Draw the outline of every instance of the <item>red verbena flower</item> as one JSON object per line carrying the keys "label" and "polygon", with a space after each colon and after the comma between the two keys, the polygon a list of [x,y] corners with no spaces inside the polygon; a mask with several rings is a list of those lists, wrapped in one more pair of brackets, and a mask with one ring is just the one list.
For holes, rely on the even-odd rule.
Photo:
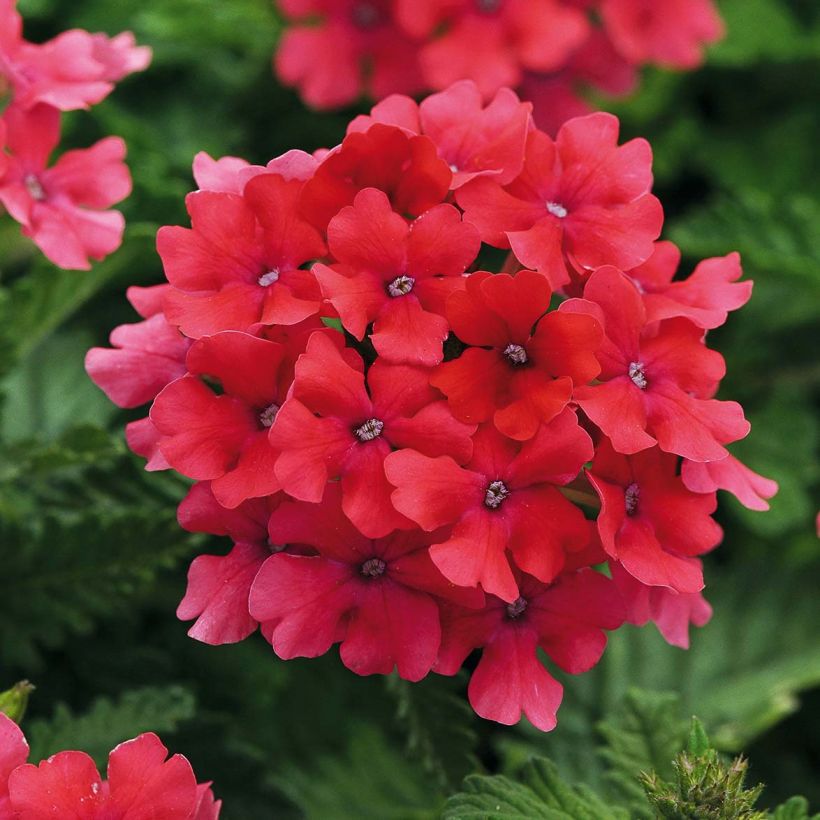
{"label": "red verbena flower", "polygon": [[465,422],[474,423],[492,420],[499,431],[514,439],[525,440],[534,436],[541,423],[550,421],[566,406],[572,395],[573,384],[582,385],[591,381],[601,371],[594,353],[600,342],[601,332],[597,322],[590,317],[553,312],[547,313],[551,295],[549,284],[543,275],[524,270],[512,277],[506,274],[473,273],[466,281],[466,288],[451,295],[445,308],[450,328],[461,341],[470,346],[456,359],[441,364],[432,374],[431,383],[445,394],[455,416]]}
{"label": "red verbena flower", "polygon": [[608,263],[625,269],[637,266],[651,255],[654,241],[660,232],[664,215],[659,201],[649,192],[652,182],[650,145],[643,139],[634,139],[621,146],[617,145],[619,126],[617,118],[607,114],[595,114],[570,120],[561,128],[555,140],[538,130],[529,133],[523,173],[506,187],[486,177],[474,180],[457,191],[457,201],[465,211],[465,220],[478,226],[482,240],[498,247],[510,247],[522,265],[545,273],[555,289],[568,281],[567,262],[590,270]]}
{"label": "red verbena flower", "polygon": [[[364,91],[378,99],[393,93],[412,94],[423,90],[418,64],[417,47],[394,23],[389,0],[280,0],[279,5],[284,14],[296,23],[285,31],[275,58],[275,67],[280,80],[286,85],[298,87],[303,99],[311,106],[317,108],[333,108],[355,102]],[[318,18],[318,22],[311,23],[310,18]]]}
{"label": "red verbena flower", "polygon": [[349,133],[340,145],[333,149],[322,159],[313,176],[306,184],[301,199],[301,213],[321,230],[326,230],[329,222],[345,206],[353,203],[357,193],[365,188],[375,188],[386,193],[394,210],[401,215],[418,216],[447,198],[453,175],[446,162],[439,157],[436,146],[428,136],[409,133],[402,128],[376,122],[365,131]]}
{"label": "red verbena flower", "polygon": [[[164,227],[158,232],[157,245],[169,281],[173,287],[166,297],[165,317],[192,338],[228,330],[255,332],[262,326],[296,324],[319,312],[321,298],[319,288],[311,272],[300,268],[307,261],[324,256],[327,248],[320,234],[298,215],[297,203],[304,184],[304,177],[289,178],[279,173],[264,173],[252,177],[245,185],[242,194],[207,191],[194,192],[187,197],[186,203],[193,228]],[[303,173],[305,168],[295,165],[296,172]]]}
{"label": "red verbena flower", "polygon": [[613,582],[589,568],[561,575],[552,585],[542,583],[523,575],[519,582],[520,596],[510,602],[489,595],[484,609],[475,611],[446,605],[442,613],[442,644],[434,671],[448,675],[456,674],[471,651],[482,648],[481,659],[471,677],[468,692],[471,705],[480,716],[509,725],[518,722],[523,712],[534,726],[547,732],[556,726],[556,713],[563,695],[563,688],[544,667],[536,653],[539,648],[560,668],[574,675],[587,671],[599,661],[606,644],[605,630],[617,629],[625,619],[621,598]]}
{"label": "red verbena flower", "polygon": [[515,93],[505,88],[500,89],[490,103],[485,106],[478,88],[472,80],[464,80],[437,94],[430,95],[419,104],[407,96],[393,95],[375,105],[369,116],[359,116],[348,126],[348,133],[367,131],[374,122],[397,126],[412,134],[425,134],[435,143],[439,156],[448,164],[453,175],[451,187],[456,189],[477,176],[488,176],[503,185],[512,181],[521,172],[532,107],[528,102],[521,102]]}
{"label": "red verbena flower", "polygon": [[389,499],[392,489],[384,474],[384,460],[394,447],[412,447],[432,456],[450,454],[464,461],[472,451],[470,436],[475,429],[454,419],[438,393],[430,387],[426,370],[376,361],[364,377],[361,360],[355,353],[346,361],[339,349],[320,333],[312,335],[305,355],[298,360],[293,388],[269,434],[272,446],[281,452],[276,463],[276,475],[285,492],[303,501],[320,503],[331,479],[340,479],[343,511],[362,533],[372,538],[383,537],[394,529],[413,527],[394,507]]}
{"label": "red verbena flower", "polygon": [[476,590],[463,590],[447,582],[431,561],[427,548],[434,535],[415,530],[395,533],[380,539],[370,540],[357,531],[342,512],[342,491],[338,483],[328,487],[322,504],[286,501],[271,515],[270,531],[275,540],[309,545],[319,553],[315,555],[276,554],[267,559],[252,586],[249,609],[280,658],[313,657],[326,653],[332,644],[341,641],[340,656],[347,667],[359,674],[389,674],[395,667],[402,678],[418,681],[430,671],[438,654],[441,635],[437,600],[440,596],[467,606],[480,606],[484,597]]}
{"label": "red verbena flower", "polygon": [[703,588],[702,564],[696,557],[714,548],[721,541],[722,531],[711,515],[716,508],[716,494],[697,494],[688,490],[676,472],[678,458],[653,447],[631,456],[624,456],[615,452],[607,440],[598,445],[593,463],[586,474],[602,502],[597,520],[598,531],[603,545],[608,554],[645,585],[667,587],[679,593],[696,593]]}
{"label": "red verbena flower", "polygon": [[317,263],[313,270],[324,295],[338,312],[344,327],[358,339],[363,338],[369,324],[373,323],[372,342],[379,356],[390,362],[431,366],[443,360],[442,345],[448,334],[448,324],[443,315],[446,296],[464,285],[463,273],[474,260],[481,244],[474,226],[462,222],[458,209],[448,204],[437,205],[409,224],[392,210],[386,193],[367,187],[357,194],[353,205],[341,209],[327,227],[330,251],[338,261],[333,267]]}
{"label": "red verbena flower", "polygon": [[[9,773],[7,805],[11,813],[7,816],[29,820],[72,817],[78,820],[127,820],[140,817],[154,817],[166,820],[217,820],[222,801],[215,801],[209,784],[197,785],[192,769],[186,758],[178,754],[166,759],[168,751],[155,734],[147,733],[119,745],[110,753],[106,781],[101,777],[91,757],[80,751],[63,751],[35,765],[22,762]],[[4,757],[11,752],[16,759],[26,744],[20,733],[9,727],[10,720],[0,713],[0,743],[11,741],[13,745],[0,752]]]}
{"label": "red verbena flower", "polygon": [[559,68],[586,37],[589,27],[587,16],[580,10],[558,0],[460,0],[448,16],[446,29],[442,36],[433,39],[422,48],[420,58],[425,77],[433,88],[442,89],[461,79],[473,79],[485,99],[491,98],[501,87],[519,85],[524,70],[551,71]]}
{"label": "red verbena flower", "polygon": [[648,62],[672,68],[689,69],[699,66],[703,60],[703,47],[720,39],[724,33],[723,23],[712,0],[664,0],[662,5],[653,0],[601,0],[600,13],[606,30],[620,52],[630,61],[637,64]]}
{"label": "red verbena flower", "polygon": [[576,387],[573,396],[585,413],[611,441],[616,451],[628,454],[652,447],[656,442],[663,450],[700,462],[720,460],[728,453],[723,445],[748,435],[749,426],[738,403],[711,399],[726,369],[722,355],[705,347],[702,330],[686,319],[673,319],[657,324],[647,324],[646,311],[639,291],[624,274],[612,267],[603,267],[593,273],[585,287],[583,300],[573,299],[562,304],[559,310],[585,313],[598,318],[605,331],[605,339],[596,354],[602,368],[597,385]]}
{"label": "red verbena flower", "polygon": [[[283,345],[236,331],[225,331],[196,341],[188,352],[186,363],[188,374],[168,385],[159,395],[152,406],[150,420],[162,437],[158,447],[168,463],[185,475],[198,480],[211,480],[211,488],[220,503],[233,508],[246,499],[268,495],[281,489],[273,469],[278,453],[269,443],[268,432],[273,425],[290,385],[290,375],[284,363],[286,351]],[[218,380],[222,392],[216,395],[202,377]]]}
{"label": "red verbena flower", "polygon": [[616,562],[612,561],[610,567],[612,577],[620,592],[624,603],[626,614],[626,622],[643,627],[647,622],[652,621],[669,644],[685,649],[689,649],[689,624],[700,627],[708,623],[712,615],[712,608],[704,598],[701,592],[681,593],[667,587],[649,586],[643,584]]}
{"label": "red verbena flower", "polygon": [[778,483],[756,473],[730,454],[719,460],[706,463],[701,463],[684,459],[681,469],[681,477],[687,488],[697,493],[712,493],[719,489],[729,491],[748,509],[764,511],[769,509],[768,499],[772,498],[778,491]]}
{"label": "red verbena flower", "polygon": [[227,555],[201,555],[194,559],[189,569],[186,593],[177,610],[179,620],[196,619],[187,634],[197,640],[214,645],[239,642],[254,632],[258,622],[249,615],[248,601],[251,585],[264,561],[279,547],[270,543],[268,536],[268,521],[272,512],[284,496],[280,494],[246,501],[233,509],[223,508],[215,498],[208,482],[197,482],[179,506],[178,517],[181,526],[188,531],[230,536],[235,545]]}
{"label": "red verbena flower", "polygon": [[474,436],[472,457],[463,468],[450,456],[434,458],[408,448],[389,455],[385,461],[386,478],[397,488],[392,495],[393,506],[428,532],[452,524],[452,534],[444,540],[433,542],[429,555],[448,580],[465,587],[480,585],[483,590],[511,603],[520,595],[508,554],[522,570],[545,582],[553,580],[564,566],[566,553],[583,549],[590,539],[589,525],[580,510],[561,495],[557,487],[571,482],[592,455],[592,442],[568,408],[541,429],[532,440],[521,444],[503,436],[491,425],[483,425]]}
{"label": "red verbena flower", "polygon": [[680,251],[672,242],[658,241],[652,255],[644,264],[627,272],[642,294],[648,323],[676,317],[685,317],[701,328],[712,329],[724,324],[730,311],[737,310],[751,298],[752,281],[737,282],[742,275],[739,255],[735,252],[724,257],[707,259],[698,264],[692,274],[685,279],[673,281],[680,261]]}

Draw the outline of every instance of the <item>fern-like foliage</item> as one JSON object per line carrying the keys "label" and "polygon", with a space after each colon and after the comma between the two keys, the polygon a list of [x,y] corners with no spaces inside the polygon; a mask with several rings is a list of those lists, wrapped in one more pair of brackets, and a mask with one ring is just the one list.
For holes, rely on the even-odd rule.
{"label": "fern-like foliage", "polygon": [[386,679],[388,688],[397,699],[397,718],[407,737],[408,752],[420,761],[425,771],[435,781],[439,789],[446,793],[452,792],[467,774],[475,771],[479,766],[476,754],[477,736],[473,714],[464,696],[465,680],[463,674],[453,677],[429,676],[421,682],[412,684],[395,676]]}
{"label": "fern-like foliage", "polygon": [[117,438],[92,429],[74,430],[57,442],[36,446],[29,442],[0,450],[0,534],[3,570],[0,574],[0,659],[33,672],[38,665],[40,648],[58,646],[70,633],[87,632],[97,618],[106,618],[131,606],[133,597],[152,582],[162,570],[175,565],[194,548],[197,539],[182,532],[175,521],[174,503],[184,490],[184,485],[168,476],[145,478],[137,462],[125,453]]}

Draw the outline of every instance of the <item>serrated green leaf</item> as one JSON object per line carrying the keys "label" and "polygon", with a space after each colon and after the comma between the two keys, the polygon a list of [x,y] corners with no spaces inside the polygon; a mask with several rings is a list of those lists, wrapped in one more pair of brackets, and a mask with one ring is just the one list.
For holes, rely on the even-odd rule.
{"label": "serrated green leaf", "polygon": [[631,689],[627,693],[620,707],[606,720],[599,723],[598,728],[606,743],[599,753],[609,766],[605,778],[618,802],[629,806],[633,817],[651,818],[643,790],[637,779],[638,773],[654,771],[666,779],[672,775],[672,760],[683,746],[687,724],[680,716],[681,708],[679,696],[671,693],[660,693]]}
{"label": "serrated green leaf", "polygon": [[791,798],[783,804],[775,809],[770,815],[771,820],[818,820],[820,814],[809,814],[809,803],[804,797],[796,796]]}
{"label": "serrated green leaf", "polygon": [[150,687],[126,692],[115,701],[99,697],[85,713],[77,716],[64,704],[57,706],[50,720],[38,719],[25,728],[31,750],[30,759],[36,762],[62,750],[75,749],[88,753],[100,767],[104,767],[110,751],[118,744],[149,731],[160,733],[173,731],[180,722],[190,719],[195,713],[195,702],[191,693],[178,686]]}
{"label": "serrated green leaf", "polygon": [[629,816],[625,810],[610,805],[596,795],[588,787],[570,785],[561,778],[554,763],[545,758],[534,758],[525,765],[517,782],[503,775],[487,776],[472,775],[466,778],[462,791],[448,800],[442,816],[444,820],[520,820],[536,818],[543,820],[626,820]]}

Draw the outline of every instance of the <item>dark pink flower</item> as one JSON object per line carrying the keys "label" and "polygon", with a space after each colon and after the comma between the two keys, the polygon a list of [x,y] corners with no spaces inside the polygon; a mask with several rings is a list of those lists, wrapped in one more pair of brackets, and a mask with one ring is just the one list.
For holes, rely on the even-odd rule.
{"label": "dark pink flower", "polygon": [[207,644],[216,645],[241,641],[256,630],[257,621],[249,615],[248,600],[251,585],[260,567],[276,547],[268,540],[268,521],[272,512],[284,496],[278,495],[245,501],[234,509],[225,509],[215,499],[208,482],[200,482],[194,485],[179,507],[178,516],[181,526],[190,531],[229,536],[235,542],[228,555],[201,555],[194,559],[189,569],[186,593],[177,610],[179,620],[197,619],[187,633],[192,637]]}
{"label": "dark pink flower", "polygon": [[393,95],[378,103],[368,116],[357,117],[348,128],[348,133],[365,131],[375,122],[397,126],[413,134],[425,134],[435,143],[440,157],[448,164],[453,174],[451,188],[456,189],[477,176],[487,176],[502,184],[508,184],[521,172],[532,107],[530,103],[520,101],[515,93],[506,88],[500,89],[491,102],[485,106],[478,88],[472,80],[464,80],[439,93],[428,96],[420,105],[410,98],[402,95]]}
{"label": "dark pink flower", "polygon": [[704,331],[686,319],[680,318],[649,325],[641,296],[634,284],[622,273],[613,267],[602,267],[591,275],[585,287],[583,300],[573,299],[563,303],[559,310],[585,313],[596,317],[604,329],[605,338],[596,355],[602,367],[598,385],[577,387],[573,397],[589,418],[604,432],[618,452],[631,454],[658,444],[662,450],[700,462],[720,460],[727,454],[724,444],[743,438],[750,429],[739,404],[711,399],[725,371],[724,357],[706,347],[703,340]]}
{"label": "dark pink flower", "polygon": [[394,24],[389,0],[281,0],[280,6],[285,15],[296,23],[286,30],[276,54],[275,65],[279,78],[284,84],[298,87],[303,99],[314,108],[331,108],[354,103],[364,92],[378,100],[392,93],[412,94],[423,90],[417,59],[417,46]]}
{"label": "dark pink flower", "polygon": [[5,818],[13,817],[8,791],[8,781],[11,774],[16,768],[26,763],[29,752],[29,747],[23,734],[17,724],[0,711],[0,817]]}
{"label": "dark pink flower", "polygon": [[90,148],[65,152],[52,167],[47,167],[48,158],[58,143],[60,134],[60,113],[48,105],[38,105],[27,112],[15,104],[3,114],[7,129],[7,146],[11,153],[5,175],[0,180],[0,202],[23,227],[23,231],[56,266],[67,269],[90,269],[89,259],[101,260],[121,246],[125,220],[118,211],[105,210],[125,198],[131,192],[131,177],[124,163],[125,143],[115,136],[103,139]]}
{"label": "dark pink flower", "polygon": [[440,158],[435,145],[428,136],[408,133],[405,129],[376,122],[366,132],[354,132],[347,135],[341,144],[325,155],[312,178],[306,183],[301,199],[301,213],[314,225],[324,231],[333,217],[345,206],[352,204],[358,192],[366,188],[375,188],[386,193],[394,210],[403,215],[418,216],[444,201],[449,191],[453,175],[445,161]]}
{"label": "dark pink flower", "polygon": [[474,226],[462,222],[458,209],[446,204],[436,206],[409,224],[392,210],[387,195],[373,188],[366,188],[357,194],[353,205],[342,209],[327,226],[329,247],[337,262],[333,267],[319,264],[312,268],[325,296],[338,312],[344,327],[359,340],[363,338],[370,323],[374,324],[370,338],[378,354],[388,362],[431,366],[443,360],[442,345],[450,330],[443,315],[446,296],[464,285],[463,272],[474,260],[481,244]]}
{"label": "dark pink flower", "polygon": [[126,32],[112,38],[77,29],[64,32],[44,44],[32,44],[22,38],[22,24],[13,0],[4,0],[0,5],[0,80],[4,75],[12,87],[15,105],[23,109],[29,109],[41,103],[65,111],[89,107],[100,102],[113,90],[115,83],[132,73],[144,70],[149,65],[152,55],[151,48],[136,46],[133,34]]}
{"label": "dark pink flower", "polygon": [[706,259],[698,264],[692,274],[685,279],[673,281],[680,262],[681,252],[672,242],[658,241],[652,256],[640,266],[629,271],[627,275],[636,283],[644,298],[648,323],[676,317],[685,317],[701,328],[712,329],[720,326],[726,321],[728,313],[743,306],[751,296],[753,283],[749,280],[741,282],[736,281],[742,276],[739,254],[735,252],[723,257]]}
{"label": "dark pink flower", "polygon": [[684,459],[681,469],[681,477],[687,488],[696,493],[713,493],[718,489],[730,492],[748,509],[764,511],[769,509],[768,499],[772,498],[778,491],[778,483],[756,473],[730,454],[722,459],[706,463],[700,463]]}
{"label": "dark pink flower", "polygon": [[583,549],[590,540],[589,526],[580,509],[568,501],[556,487],[572,482],[585,462],[592,457],[592,441],[579,425],[574,413],[568,408],[550,422],[542,426],[534,438],[521,444],[503,436],[491,425],[483,425],[473,437],[473,455],[463,468],[450,456],[433,458],[408,448],[389,455],[385,461],[386,478],[397,488],[391,496],[395,508],[428,532],[452,524],[450,537],[434,541],[429,554],[447,579],[465,588],[479,585],[486,592],[510,602],[519,596],[512,563],[543,581],[552,581],[563,568],[567,553]]}
{"label": "dark pink flower", "polygon": [[[29,764],[21,765],[12,772],[9,781],[9,793],[13,816],[33,820],[40,818],[73,818],[77,820],[129,820],[133,818],[162,818],[166,820],[194,820],[202,804],[193,772],[187,759],[178,754],[166,759],[168,751],[155,734],[147,733],[114,748],[109,757],[107,782],[102,779],[92,759],[83,752],[73,751],[60,752],[37,765]],[[213,804],[212,810],[203,816],[209,820],[218,816],[219,804]]]}
{"label": "dark pink flower", "polygon": [[641,627],[651,620],[657,627],[666,641],[670,644],[685,649],[689,649],[689,624],[702,628],[712,617],[712,608],[704,598],[701,592],[679,593],[667,587],[649,586],[643,584],[616,562],[610,562],[612,577],[620,592],[625,606],[627,622]]}
{"label": "dark pink flower", "polygon": [[[273,469],[278,453],[269,443],[268,432],[275,421],[290,384],[290,375],[284,363],[286,351],[282,345],[233,330],[199,339],[188,352],[186,363],[189,373],[166,387],[155,400],[150,413],[150,420],[162,437],[158,447],[166,460],[178,471],[196,480],[211,480],[211,488],[222,506],[234,507],[246,499],[268,495],[281,489]],[[203,376],[218,380],[222,391],[217,396],[204,380]]]}
{"label": "dark pink flower", "polygon": [[703,61],[703,47],[720,39],[724,33],[724,26],[712,0],[665,0],[661,5],[655,0],[602,0],[600,12],[607,32],[618,50],[630,61],[637,64],[649,62],[672,68],[685,69],[697,68]]}
{"label": "dark pink flower", "polygon": [[652,182],[650,145],[638,138],[618,147],[619,122],[613,115],[598,113],[568,121],[560,130],[555,141],[541,131],[530,131],[523,173],[506,187],[488,178],[477,178],[457,191],[457,201],[465,211],[464,219],[478,226],[482,240],[498,247],[510,247],[523,266],[546,273],[554,289],[569,281],[566,261],[589,270],[609,263],[625,269],[637,266],[650,256],[664,218],[659,201],[649,193]]}
{"label": "dark pink flower", "polygon": [[330,485],[321,504],[283,502],[273,514],[269,527],[277,540],[311,545],[319,555],[274,554],[265,562],[252,586],[249,609],[280,658],[313,657],[326,653],[332,644],[341,641],[340,654],[345,665],[358,674],[390,674],[395,668],[402,678],[416,681],[426,676],[436,659],[441,635],[437,600],[440,595],[465,605],[480,606],[483,598],[477,591],[458,589],[446,581],[431,562],[427,548],[433,536],[416,530],[395,533],[373,541],[360,534],[343,514],[341,487]]}
{"label": "dark pink flower", "polygon": [[455,416],[464,422],[474,423],[492,420],[498,430],[511,438],[524,441],[536,434],[540,424],[554,418],[570,401],[574,382],[579,385],[589,383],[601,371],[594,353],[600,343],[601,329],[591,316],[578,323],[579,316],[548,311],[551,295],[549,284],[543,275],[523,269],[514,276],[477,272],[467,277],[465,289],[450,295],[446,310],[450,328],[463,343],[470,345],[459,357],[441,364],[432,372],[431,383],[445,394]]}
{"label": "dark pink flower", "polygon": [[424,45],[420,58],[425,77],[432,87],[442,89],[461,79],[470,78],[475,82],[484,98],[489,100],[502,86],[519,86],[524,70],[551,71],[561,67],[569,56],[583,41],[589,29],[589,22],[584,12],[558,0],[460,0],[456,14],[450,14],[443,34]]}
{"label": "dark pink flower", "polygon": [[688,490],[676,472],[678,459],[654,447],[631,456],[623,456],[614,451],[608,441],[601,440],[592,465],[586,474],[602,502],[597,521],[598,531],[605,550],[631,574],[647,586],[664,586],[680,593],[696,593],[703,588],[702,564],[696,557],[714,548],[722,539],[722,530],[710,515],[717,509],[715,493],[697,494]]}
{"label": "dark pink flower", "polygon": [[117,326],[109,336],[112,348],[93,348],[86,353],[85,367],[90,377],[117,406],[128,408],[136,407],[153,400],[164,387],[186,373],[185,359],[192,342],[180,334],[177,328],[169,324],[162,313],[156,313],[141,322]]}
{"label": "dark pink flower", "polygon": [[[204,190],[190,194],[186,201],[193,229],[171,226],[160,228],[157,245],[169,281],[173,287],[166,298],[165,311],[167,319],[192,338],[228,330],[255,332],[264,325],[298,323],[319,312],[321,300],[319,288],[311,272],[300,268],[305,262],[325,255],[326,249],[322,237],[314,228],[298,216],[297,205],[304,183],[304,177],[287,178],[278,172],[254,175],[244,186],[242,195]],[[305,164],[298,164],[291,168],[296,174],[306,172]]]}
{"label": "dark pink flower", "polygon": [[472,650],[482,648],[481,658],[471,678],[468,693],[471,705],[480,716],[508,725],[517,723],[523,713],[539,730],[549,731],[556,726],[556,712],[562,699],[563,689],[542,664],[536,651],[540,648],[560,669],[577,675],[592,668],[600,658],[607,642],[604,631],[618,628],[624,620],[623,607],[618,590],[609,579],[591,569],[583,569],[560,576],[554,584],[543,584],[525,575],[519,581],[520,595],[511,603],[489,595],[484,609],[475,611],[445,605],[442,614],[442,644],[434,671],[447,675],[456,674]]}
{"label": "dark pink flower", "polygon": [[440,395],[430,385],[426,370],[376,361],[364,377],[360,358],[345,360],[337,347],[321,334],[312,335],[305,354],[297,362],[294,386],[270,433],[271,444],[282,452],[276,463],[276,474],[285,492],[303,501],[320,502],[331,479],[340,479],[344,512],[360,531],[373,538],[383,537],[396,528],[411,528],[412,524],[395,510],[390,499],[392,488],[384,475],[384,460],[394,447],[412,447],[430,455],[451,454],[465,461],[472,451],[470,436],[474,429],[455,420]]}

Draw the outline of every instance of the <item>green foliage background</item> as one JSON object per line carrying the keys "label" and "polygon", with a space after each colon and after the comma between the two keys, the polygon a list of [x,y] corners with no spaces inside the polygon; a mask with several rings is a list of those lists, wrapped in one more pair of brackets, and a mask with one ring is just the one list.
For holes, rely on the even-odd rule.
{"label": "green foliage background", "polygon": [[[200,550],[225,551],[227,544],[181,533],[173,515],[186,484],[172,475],[144,473],[122,442],[122,426],[132,415],[113,408],[82,372],[83,353],[116,325],[135,318],[123,297],[127,285],[159,283],[162,271],[152,243],[157,226],[184,223],[191,159],[198,150],[242,156],[258,164],[294,146],[309,150],[338,142],[352,111],[317,116],[273,80],[269,60],[280,28],[269,0],[117,0],[20,0],[28,38],[37,41],[74,26],[113,33],[130,28],[156,52],[152,69],[125,82],[101,107],[66,117],[66,147],[81,146],[112,132],[126,138],[136,189],[124,207],[130,224],[123,249],[90,273],[57,271],[35,253],[8,217],[0,225],[0,690],[25,677],[37,684],[25,724],[36,756],[79,745],[102,761],[112,745],[145,729],[159,730],[172,749],[188,755],[201,779],[214,779],[227,818],[424,818],[440,816],[445,799],[469,772],[513,773],[533,754],[548,755],[564,778],[635,797],[636,781],[617,779],[618,767],[667,766],[677,748],[668,726],[652,736],[654,762],[631,734],[600,727],[632,685],[676,693],[682,714],[698,712],[719,749],[749,752],[752,779],[769,783],[762,804],[772,806],[798,791],[820,807],[820,741],[820,643],[817,586],[820,550],[813,523],[818,504],[818,332],[820,328],[820,8],[814,0],[722,0],[730,37],[711,51],[707,67],[693,74],[647,73],[638,97],[606,106],[622,116],[624,136],[646,135],[655,149],[656,187],[668,213],[665,235],[682,245],[689,268],[700,258],[739,249],[756,288],[751,303],[710,339],[727,357],[729,371],[723,394],[743,402],[755,430],[736,450],[751,466],[781,482],[770,513],[751,513],[724,497],[718,515],[726,531],[725,544],[705,562],[714,622],[696,633],[689,653],[666,646],[652,628],[619,630],[597,670],[569,683],[557,730],[545,736],[525,725],[508,729],[477,719],[464,704],[465,679],[429,679],[419,685],[352,676],[333,655],[314,661],[279,662],[259,636],[235,647],[210,648],[191,641],[172,614],[183,592],[187,561]],[[610,761],[595,751],[601,738],[628,738]]]}

